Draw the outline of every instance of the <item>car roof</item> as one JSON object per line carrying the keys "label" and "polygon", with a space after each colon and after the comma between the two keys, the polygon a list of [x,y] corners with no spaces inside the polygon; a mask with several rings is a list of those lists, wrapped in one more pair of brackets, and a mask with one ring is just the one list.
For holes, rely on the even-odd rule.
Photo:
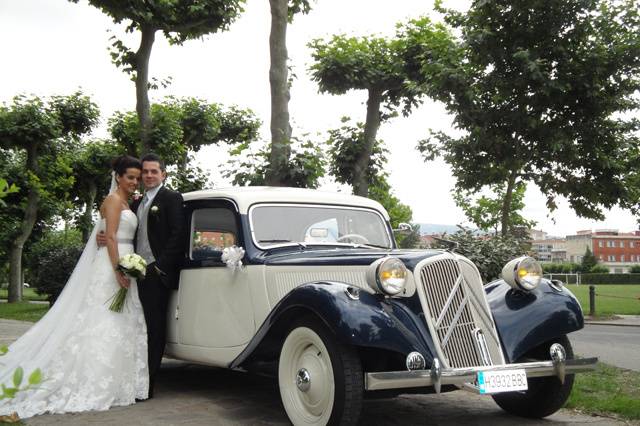
{"label": "car roof", "polygon": [[388,220],[388,214],[381,204],[373,200],[364,197],[343,193],[302,188],[255,186],[235,187],[202,190],[182,194],[185,201],[203,200],[217,198],[224,198],[233,200],[239,208],[240,213],[246,214],[251,206],[258,203],[296,203],[329,204],[369,208],[379,211]]}

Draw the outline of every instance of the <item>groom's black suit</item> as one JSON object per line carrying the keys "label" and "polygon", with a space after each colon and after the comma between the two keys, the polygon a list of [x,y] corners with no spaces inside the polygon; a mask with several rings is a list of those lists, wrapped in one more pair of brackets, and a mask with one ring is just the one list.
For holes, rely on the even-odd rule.
{"label": "groom's black suit", "polygon": [[[146,321],[148,336],[149,369],[150,383],[150,396],[152,396],[154,379],[160,365],[166,342],[166,331],[167,307],[171,289],[178,289],[179,269],[184,251],[184,236],[183,199],[180,193],[161,187],[152,201],[148,210],[147,223],[147,232],[149,243],[155,262],[148,265],[146,277],[140,283],[138,290]],[[142,200],[135,200],[130,208],[137,213]]]}

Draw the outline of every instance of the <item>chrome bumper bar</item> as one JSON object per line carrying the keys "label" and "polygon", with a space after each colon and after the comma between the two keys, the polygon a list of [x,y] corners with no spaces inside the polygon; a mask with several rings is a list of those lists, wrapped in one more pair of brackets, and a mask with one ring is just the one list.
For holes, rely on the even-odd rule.
{"label": "chrome bumper bar", "polygon": [[461,385],[468,383],[475,383],[478,372],[501,371],[519,369],[524,369],[528,378],[550,376],[557,376],[563,383],[565,374],[571,374],[588,371],[595,369],[598,358],[589,358],[565,360],[561,359],[546,361],[540,361],[499,365],[462,368],[442,369],[437,358],[435,358],[431,370],[397,371],[365,373],[365,390],[377,390],[433,386],[438,394],[442,384]]}

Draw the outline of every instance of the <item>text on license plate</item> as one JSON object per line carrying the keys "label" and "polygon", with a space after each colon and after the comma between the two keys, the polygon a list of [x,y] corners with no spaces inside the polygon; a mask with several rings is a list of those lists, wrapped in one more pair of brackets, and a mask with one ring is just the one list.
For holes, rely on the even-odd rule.
{"label": "text on license plate", "polygon": [[494,393],[527,390],[528,388],[526,373],[524,369],[513,369],[515,370],[510,370],[486,372],[478,372],[477,375],[478,386],[481,394],[489,394]]}

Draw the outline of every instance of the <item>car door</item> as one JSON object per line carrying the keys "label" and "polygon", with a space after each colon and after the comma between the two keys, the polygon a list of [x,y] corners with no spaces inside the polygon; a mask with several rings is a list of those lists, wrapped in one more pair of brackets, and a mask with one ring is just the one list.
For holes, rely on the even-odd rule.
{"label": "car door", "polygon": [[222,250],[226,247],[243,245],[239,215],[235,204],[229,200],[203,200],[187,204],[186,212],[189,219],[190,238],[187,256],[181,274],[177,307],[177,336],[178,344],[208,348],[230,348],[246,344],[254,334],[255,328],[247,270],[243,268],[231,269],[221,260]]}

